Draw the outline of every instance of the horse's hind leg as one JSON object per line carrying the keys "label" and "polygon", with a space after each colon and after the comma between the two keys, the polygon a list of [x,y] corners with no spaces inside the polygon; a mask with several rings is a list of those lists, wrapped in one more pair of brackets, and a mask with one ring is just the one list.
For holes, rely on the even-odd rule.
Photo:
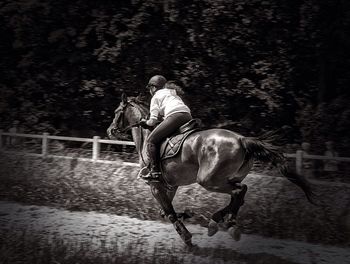
{"label": "horse's hind leg", "polygon": [[208,227],[208,235],[213,236],[218,230],[218,223],[224,223],[226,230],[236,224],[236,218],[238,214],[239,209],[244,203],[244,197],[248,189],[246,184],[236,183],[231,183],[234,187],[230,194],[231,198],[229,205],[213,214]]}
{"label": "horse's hind leg", "polygon": [[241,186],[241,190],[231,196],[231,199],[228,217],[225,222],[226,228],[228,228],[228,231],[233,238],[237,241],[241,239],[240,238],[241,234],[240,229],[237,225],[236,219],[240,208],[244,203],[244,198],[247,191],[247,185],[243,184]]}
{"label": "horse's hind leg", "polygon": [[244,198],[248,188],[246,184],[236,183],[238,184],[234,184],[238,187],[238,189],[233,191],[231,195],[231,201],[228,207],[229,214],[229,218],[226,221],[226,222],[229,226],[227,227],[229,227],[235,224],[237,215],[240,208],[244,203]]}
{"label": "horse's hind leg", "polygon": [[161,183],[150,183],[152,193],[160,205],[165,214],[168,218],[173,224],[176,230],[180,236],[183,241],[188,245],[191,246],[192,244],[191,240],[192,236],[192,235],[186,228],[183,223],[179,220],[175,211],[172,204],[170,197],[168,196],[166,187]]}

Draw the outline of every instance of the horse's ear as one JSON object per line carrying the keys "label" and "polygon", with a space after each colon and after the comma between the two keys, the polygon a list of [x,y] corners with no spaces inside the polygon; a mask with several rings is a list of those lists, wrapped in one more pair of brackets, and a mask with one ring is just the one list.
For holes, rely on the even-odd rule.
{"label": "horse's ear", "polygon": [[127,101],[127,97],[125,93],[122,93],[121,97],[121,101],[124,103],[128,102]]}

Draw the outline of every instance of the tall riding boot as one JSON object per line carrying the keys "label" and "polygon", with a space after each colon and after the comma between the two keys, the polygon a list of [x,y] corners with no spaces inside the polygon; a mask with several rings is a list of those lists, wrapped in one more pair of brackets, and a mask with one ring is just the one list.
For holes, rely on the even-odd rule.
{"label": "tall riding boot", "polygon": [[150,160],[150,166],[149,164],[150,169],[149,174],[146,175],[142,177],[143,179],[148,180],[155,181],[159,181],[160,179],[161,173],[159,161],[159,152],[158,148],[155,144],[149,143],[147,143],[147,150]]}

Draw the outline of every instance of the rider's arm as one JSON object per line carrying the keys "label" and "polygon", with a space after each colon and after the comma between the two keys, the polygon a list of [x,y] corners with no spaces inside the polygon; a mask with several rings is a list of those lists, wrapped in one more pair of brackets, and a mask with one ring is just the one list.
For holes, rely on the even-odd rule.
{"label": "rider's arm", "polygon": [[153,96],[151,100],[150,111],[150,117],[146,122],[147,125],[152,127],[156,125],[158,123],[158,119],[160,114],[160,102],[159,97],[158,99],[156,95],[154,96]]}

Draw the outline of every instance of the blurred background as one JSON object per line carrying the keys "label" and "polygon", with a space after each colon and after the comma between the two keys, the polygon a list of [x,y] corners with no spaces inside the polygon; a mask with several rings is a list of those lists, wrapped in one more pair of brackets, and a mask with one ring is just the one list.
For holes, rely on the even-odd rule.
{"label": "blurred background", "polygon": [[113,117],[113,111],[119,103],[122,91],[133,97],[144,91],[146,84],[152,75],[159,74],[183,82],[185,93],[185,100],[191,108],[195,117],[201,118],[205,126],[230,128],[247,136],[258,135],[265,131],[285,126],[289,126],[288,143],[293,144],[310,143],[312,154],[323,154],[326,149],[325,141],[333,141],[340,156],[349,156],[349,143],[350,111],[349,106],[350,66],[349,2],[344,0],[262,1],[253,0],[217,1],[201,0],[100,1],[4,0],[0,5],[1,36],[0,129],[7,131],[14,127],[19,131],[27,133],[47,133],[59,135],[89,137],[93,135],[106,136],[105,132]]}

